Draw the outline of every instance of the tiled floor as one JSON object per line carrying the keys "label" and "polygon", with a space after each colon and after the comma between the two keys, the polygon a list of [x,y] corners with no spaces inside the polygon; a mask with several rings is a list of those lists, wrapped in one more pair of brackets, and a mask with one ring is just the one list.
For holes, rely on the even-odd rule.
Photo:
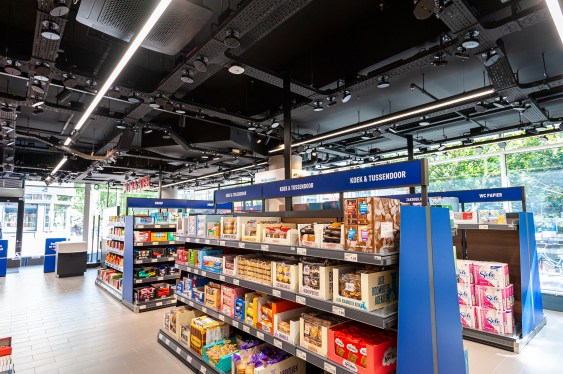
{"label": "tiled floor", "polygon": [[[41,267],[23,269],[18,273],[0,279],[0,336],[13,336],[14,354],[17,374],[40,373],[106,373],[111,374],[134,373],[192,373],[167,351],[156,342],[156,336],[163,314],[162,310],[137,314],[133,313],[94,285],[96,270],[89,270],[84,278],[80,277],[59,279],[52,274],[43,274]],[[547,312],[548,324],[520,355],[465,341],[465,345],[469,350],[470,372],[478,374],[498,373],[532,374],[537,373],[548,374],[563,373],[563,313]]]}

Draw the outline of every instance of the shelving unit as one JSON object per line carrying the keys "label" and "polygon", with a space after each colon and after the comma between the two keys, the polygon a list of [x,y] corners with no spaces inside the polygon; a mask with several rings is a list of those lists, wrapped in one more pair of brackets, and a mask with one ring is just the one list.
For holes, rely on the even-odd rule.
{"label": "shelving unit", "polygon": [[107,292],[112,296],[120,301],[122,300],[122,292],[102,280],[96,277],[95,284]]}
{"label": "shelving unit", "polygon": [[[380,254],[245,242],[233,240],[190,238],[177,238],[192,243],[215,246],[241,248],[264,252],[335,259],[348,262],[382,265],[400,264],[399,300],[397,313],[397,305],[370,313],[289,291],[223,274],[213,273],[179,263],[175,264],[180,270],[258,291],[381,328],[388,328],[398,324],[398,373],[464,372],[465,367],[455,281],[455,275],[449,219],[446,209],[421,207],[402,207],[401,212],[401,250],[398,255],[384,256]],[[351,191],[402,187],[421,186],[426,197],[427,189],[427,165],[425,159],[407,162],[335,173],[215,191],[215,204],[237,201],[236,196],[243,196],[247,199],[266,199]],[[180,295],[175,295],[178,300],[291,353],[331,373],[349,373],[354,371],[304,349],[283,341]],[[269,212],[232,214],[236,216],[271,216],[276,215],[286,218],[344,217],[342,211],[321,211],[302,212]],[[186,364],[192,364],[197,357],[192,357],[189,363],[190,352],[161,331],[157,339]],[[448,280],[442,283],[434,283],[433,279]],[[194,369],[205,371],[197,363]]]}

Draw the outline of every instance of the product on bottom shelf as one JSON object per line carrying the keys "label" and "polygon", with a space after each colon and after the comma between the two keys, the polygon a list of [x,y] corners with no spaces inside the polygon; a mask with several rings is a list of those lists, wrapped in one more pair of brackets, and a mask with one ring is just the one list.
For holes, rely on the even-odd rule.
{"label": "product on bottom shelf", "polygon": [[333,361],[355,372],[363,374],[384,374],[395,372],[397,364],[397,333],[391,330],[382,330],[369,326],[355,322],[348,322],[330,328],[328,331],[328,358]]}
{"label": "product on bottom shelf", "polygon": [[511,284],[506,287],[502,288],[475,285],[475,296],[477,301],[477,305],[484,308],[507,311],[505,310],[512,310],[514,302],[514,294],[513,285]]}
{"label": "product on bottom shelf", "polygon": [[502,311],[477,307],[475,307],[476,312],[478,328],[483,331],[503,335],[512,335],[514,332],[514,316],[512,311]]}
{"label": "product on bottom shelf", "polygon": [[470,306],[478,305],[476,303],[475,290],[475,286],[471,284],[467,284],[457,283],[458,297],[458,301],[459,305]]}
{"label": "product on bottom shelf", "polygon": [[207,345],[203,347],[203,357],[204,361],[217,368],[220,372],[227,373],[231,371],[232,361],[232,354],[239,351],[239,347],[237,346],[235,338],[227,338],[214,343]]}
{"label": "product on bottom shelf", "polygon": [[472,306],[465,305],[461,305],[459,306],[460,310],[460,315],[462,326],[463,327],[476,329],[479,328],[476,317],[476,307]]}
{"label": "product on bottom shelf", "polygon": [[328,349],[328,329],[346,321],[345,319],[326,312],[311,312],[309,313],[303,313],[300,319],[300,346],[324,357],[327,357]]}
{"label": "product on bottom shelf", "polygon": [[362,267],[350,265],[346,266],[333,268],[333,280],[338,283],[338,287],[335,287],[333,294],[333,301],[338,304],[349,306],[360,310],[369,311],[380,309],[397,302],[398,296],[398,270],[381,267],[367,265]]}
{"label": "product on bottom shelf", "polygon": [[203,313],[198,310],[185,307],[180,307],[176,308],[173,308],[166,312],[164,316],[164,321],[163,326],[165,330],[178,340],[180,341],[181,333],[181,326],[186,324],[190,324],[192,319],[203,315]]}
{"label": "product on bottom shelf", "polygon": [[299,293],[325,300],[333,299],[333,269],[337,266],[335,261],[316,258],[303,257],[299,265]]}
{"label": "product on bottom shelf", "polygon": [[232,370],[232,374],[305,374],[306,366],[304,361],[282,350],[267,344],[258,345],[260,346],[242,350],[232,355],[233,363]]}
{"label": "product on bottom shelf", "polygon": [[137,303],[149,301],[155,298],[155,289],[152,287],[142,287],[138,288],[134,288],[134,303],[137,304]]}
{"label": "product on bottom shelf", "polygon": [[218,321],[208,316],[203,316],[192,319],[191,323],[190,338],[190,348],[201,355],[202,355],[203,347],[221,340],[229,336],[229,325],[225,324],[224,322]]}

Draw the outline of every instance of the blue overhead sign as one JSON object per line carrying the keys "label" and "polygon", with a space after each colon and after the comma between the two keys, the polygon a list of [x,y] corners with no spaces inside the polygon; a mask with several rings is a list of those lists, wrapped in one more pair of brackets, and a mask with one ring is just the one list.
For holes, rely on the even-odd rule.
{"label": "blue overhead sign", "polygon": [[128,208],[156,208],[197,209],[213,209],[214,205],[213,201],[201,200],[192,200],[170,199],[163,199],[141,198],[127,198],[127,204]]}
{"label": "blue overhead sign", "polygon": [[380,189],[424,185],[428,184],[425,176],[423,160],[416,160],[402,163],[390,164],[369,168],[364,168],[341,172],[286,180],[263,184],[263,199],[293,196],[321,194],[360,190]]}
{"label": "blue overhead sign", "polygon": [[246,186],[220,190],[216,190],[214,194],[214,200],[216,203],[233,202],[237,201],[254,200],[262,200],[262,186],[264,185],[258,184]]}
{"label": "blue overhead sign", "polygon": [[[525,198],[524,191],[524,187],[511,187],[507,188],[497,188],[472,190],[452,191],[436,192],[428,193],[429,197],[453,197],[458,198],[459,203],[501,202],[510,201],[523,201]],[[398,195],[386,196],[386,197],[398,199],[402,202],[409,203],[418,203],[422,201],[420,194],[408,194],[404,195]]]}

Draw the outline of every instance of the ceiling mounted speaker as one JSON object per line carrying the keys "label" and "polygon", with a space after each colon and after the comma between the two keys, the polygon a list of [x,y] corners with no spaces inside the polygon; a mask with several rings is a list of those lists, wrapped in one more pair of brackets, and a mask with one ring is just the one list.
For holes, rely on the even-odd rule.
{"label": "ceiling mounted speaker", "polygon": [[228,69],[229,72],[236,75],[239,75],[244,73],[245,69],[242,65],[235,63],[233,63]]}
{"label": "ceiling mounted speaker", "polygon": [[492,49],[487,52],[482,54],[485,60],[484,63],[485,66],[488,67],[492,66],[499,58],[500,57],[498,53],[497,53],[495,49]]}
{"label": "ceiling mounted speaker", "polygon": [[465,40],[462,42],[462,46],[466,49],[471,49],[479,47],[480,43],[477,37],[479,35],[479,31],[476,30],[468,32],[465,36]]}
{"label": "ceiling mounted speaker", "polygon": [[51,16],[57,17],[61,17],[66,15],[69,11],[69,8],[66,3],[66,0],[55,0],[54,3],[53,7],[50,12]]}
{"label": "ceiling mounted speaker", "polygon": [[42,25],[41,30],[41,35],[45,38],[49,40],[55,41],[60,40],[61,37],[60,32],[60,28],[58,24],[57,23],[45,20],[40,24]]}
{"label": "ceiling mounted speaker", "polygon": [[238,48],[240,45],[239,32],[235,30],[230,30],[226,31],[226,36],[224,40],[224,44],[229,48]]}
{"label": "ceiling mounted speaker", "polygon": [[45,63],[38,63],[38,64],[35,69],[34,79],[40,81],[45,82],[49,81],[49,76],[51,72],[50,69],[49,65]]}
{"label": "ceiling mounted speaker", "polygon": [[195,69],[201,72],[206,72],[207,70],[207,64],[209,60],[208,57],[204,56],[199,56],[194,62]]}
{"label": "ceiling mounted speaker", "polygon": [[140,98],[138,93],[134,92],[132,93],[131,93],[127,99],[127,101],[133,104],[137,104],[141,102],[141,98]]}
{"label": "ceiling mounted speaker", "polygon": [[167,101],[163,96],[159,94],[155,99],[155,103],[160,106],[162,107],[163,106],[167,103]]}
{"label": "ceiling mounted speaker", "polygon": [[173,111],[174,107],[174,105],[170,102],[169,101],[167,102],[163,105],[163,109],[166,111]]}
{"label": "ceiling mounted speaker", "polygon": [[114,88],[109,88],[111,89],[107,91],[107,96],[111,97],[112,98],[119,98],[121,95],[120,91],[118,87],[112,87]]}
{"label": "ceiling mounted speaker", "polygon": [[434,13],[436,5],[435,4],[435,0],[415,0],[414,10],[414,14],[417,19],[422,20],[426,19],[432,16]]}
{"label": "ceiling mounted speaker", "polygon": [[8,74],[16,76],[18,76],[22,73],[20,68],[21,64],[18,60],[7,59],[5,64],[4,71]]}
{"label": "ceiling mounted speaker", "polygon": [[66,75],[65,73],[65,78],[63,82],[65,87],[74,88],[77,84],[78,82],[76,78],[71,74]]}
{"label": "ceiling mounted speaker", "polygon": [[31,86],[31,90],[36,94],[43,95],[45,92],[45,90],[41,83],[42,82],[36,81],[35,80]]}

